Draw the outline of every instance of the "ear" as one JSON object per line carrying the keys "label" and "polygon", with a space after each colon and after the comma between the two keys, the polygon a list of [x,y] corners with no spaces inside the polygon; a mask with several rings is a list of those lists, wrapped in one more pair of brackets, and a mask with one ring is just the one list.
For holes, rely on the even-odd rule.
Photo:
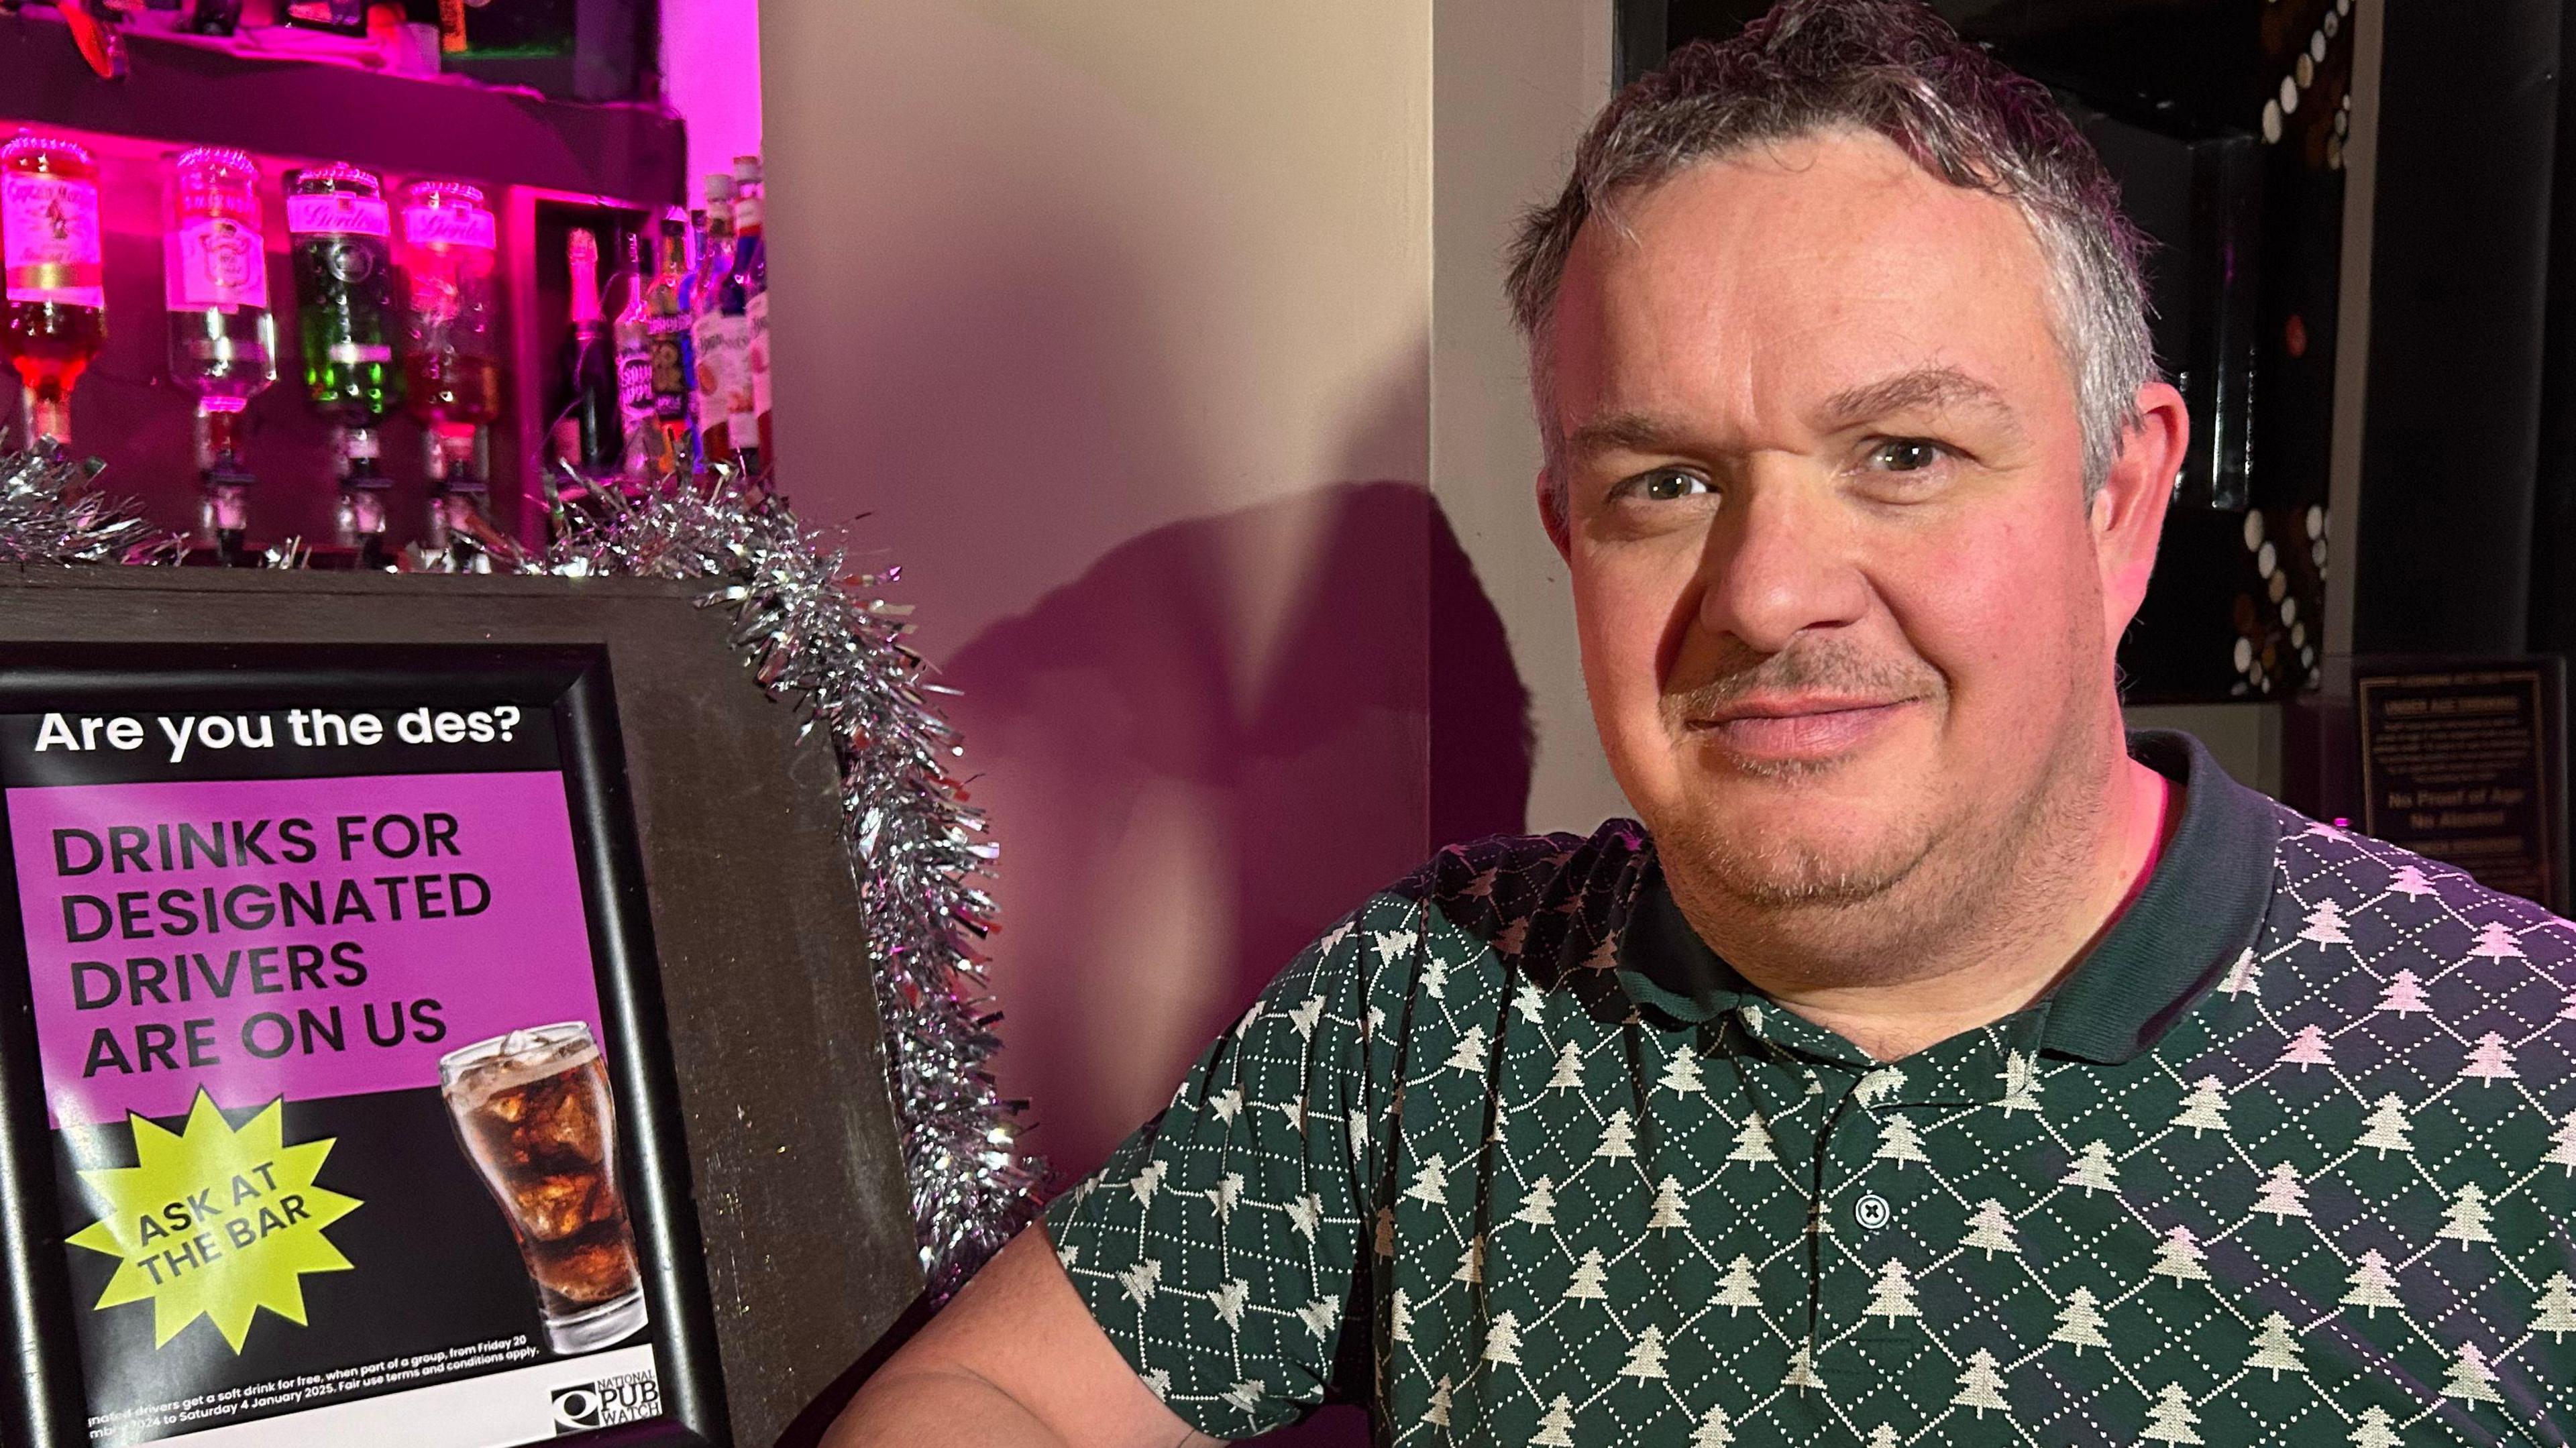
{"label": "ear", "polygon": [[1536,474],[1534,489],[1535,502],[1543,528],[1561,559],[1570,564],[1569,525],[1562,505],[1551,494],[1549,467],[1543,464]]}
{"label": "ear", "polygon": [[2115,650],[2146,592],[2173,487],[2187,451],[2190,425],[2182,395],[2169,384],[2155,381],[2140,390],[2135,403],[2139,422],[2127,430],[2103,486],[2093,500],[2090,520],[2095,542],[2105,614],[2106,645]]}

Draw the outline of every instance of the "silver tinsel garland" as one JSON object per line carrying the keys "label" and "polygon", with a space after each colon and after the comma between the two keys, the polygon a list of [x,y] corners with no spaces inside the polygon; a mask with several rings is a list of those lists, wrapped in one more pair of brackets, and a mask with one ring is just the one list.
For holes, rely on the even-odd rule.
{"label": "silver tinsel garland", "polygon": [[[726,476],[696,485],[672,481],[632,502],[603,490],[594,516],[572,519],[562,540],[544,556],[494,559],[495,566],[536,573],[659,577],[707,585],[702,603],[733,614],[732,639],[759,685],[829,735],[839,764],[846,839],[861,891],[923,1266],[934,1295],[943,1299],[1031,1217],[1043,1163],[1019,1159],[1014,1149],[1022,1104],[1002,1098],[988,1064],[999,1044],[977,943],[991,930],[996,906],[981,884],[996,853],[979,813],[964,804],[950,764],[960,753],[956,733],[926,701],[921,659],[905,643],[907,610],[881,596],[897,573],[845,574],[842,553],[826,550],[779,502]],[[26,453],[0,455],[0,564],[175,562],[182,540],[147,525],[129,505],[82,492],[97,466]],[[292,547],[270,555],[273,564],[302,556]]]}
{"label": "silver tinsel garland", "polygon": [[176,559],[180,540],[147,524],[129,503],[83,491],[100,469],[96,462],[67,460],[58,449],[0,453],[0,564],[154,563]]}
{"label": "silver tinsel garland", "polygon": [[905,643],[907,609],[881,597],[899,574],[844,574],[844,555],[824,549],[781,503],[723,480],[667,485],[634,502],[603,492],[604,512],[573,527],[530,571],[661,577],[709,584],[704,603],[733,613],[733,641],[763,689],[799,707],[836,747],[848,846],[862,890],[874,981],[888,1044],[922,1260],[933,1294],[944,1298],[1029,1219],[1043,1166],[1014,1152],[1020,1103],[1002,1099],[988,1065],[998,1041],[977,943],[989,933],[996,907],[979,883],[996,853],[979,813],[962,802],[950,762],[960,755],[956,733],[925,701],[921,659]]}

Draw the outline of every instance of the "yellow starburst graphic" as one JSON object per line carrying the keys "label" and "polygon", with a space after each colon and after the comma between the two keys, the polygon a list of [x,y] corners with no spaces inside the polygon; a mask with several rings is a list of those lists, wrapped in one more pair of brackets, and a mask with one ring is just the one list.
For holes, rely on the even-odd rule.
{"label": "yellow starburst graphic", "polygon": [[359,1200],[318,1187],[314,1179],[337,1138],[287,1145],[282,1142],[281,1096],[237,1130],[231,1127],[205,1090],[199,1089],[181,1135],[129,1113],[138,1166],[81,1171],[81,1178],[107,1202],[100,1219],[69,1238],[71,1243],[121,1260],[95,1307],[99,1310],[150,1299],[155,1306],[155,1347],[165,1345],[200,1315],[209,1318],[233,1351],[240,1353],[258,1308],[267,1308],[299,1326],[307,1324],[300,1274],[352,1269],[352,1265],[322,1230],[360,1205]]}

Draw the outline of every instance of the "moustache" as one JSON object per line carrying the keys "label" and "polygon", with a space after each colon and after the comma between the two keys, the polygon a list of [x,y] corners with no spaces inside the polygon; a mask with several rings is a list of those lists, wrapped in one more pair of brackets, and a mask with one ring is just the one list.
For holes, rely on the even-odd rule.
{"label": "moustache", "polygon": [[1667,720],[1677,723],[1702,717],[1754,695],[1806,692],[1825,692],[1886,701],[1941,697],[1947,690],[1940,674],[1918,658],[1890,658],[1844,643],[1799,644],[1775,654],[1763,655],[1735,645],[1713,676],[1683,689],[1667,689],[1660,703]]}

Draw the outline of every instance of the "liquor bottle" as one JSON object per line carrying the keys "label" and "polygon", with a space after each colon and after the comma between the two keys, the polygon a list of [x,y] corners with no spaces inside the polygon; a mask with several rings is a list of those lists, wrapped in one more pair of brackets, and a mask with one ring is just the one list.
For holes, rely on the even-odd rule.
{"label": "liquor bottle", "polygon": [[668,472],[659,454],[665,440],[654,407],[653,347],[648,292],[654,278],[645,266],[644,237],[639,233],[629,233],[627,274],[632,278],[627,301],[614,322],[615,370],[620,422],[624,440],[618,472],[632,485],[656,481]]}
{"label": "liquor bottle", "polygon": [[703,261],[709,250],[709,217],[704,207],[687,211],[688,232],[680,299],[683,325],[682,342],[688,381],[687,405],[690,453],[693,470],[703,472],[710,463],[700,415],[695,324],[701,308],[701,274]]}
{"label": "liquor bottle", "polygon": [[770,434],[770,376],[765,248],[763,240],[765,188],[759,156],[735,157],[736,239],[728,297],[740,294],[745,320],[743,385],[735,391],[729,427],[739,451],[755,454],[746,460],[746,470],[755,475],[774,460]]}
{"label": "liquor bottle", "polygon": [[69,398],[83,372],[102,349],[106,334],[97,164],[88,149],[67,140],[24,132],[0,148],[0,249],[5,249],[5,318],[0,320],[0,334],[22,385],[23,440],[30,446],[43,439],[70,446]]}
{"label": "liquor bottle", "polygon": [[385,494],[391,483],[381,470],[378,425],[400,401],[401,385],[392,347],[394,274],[389,244],[389,215],[379,177],[361,167],[332,163],[295,172],[290,179],[286,216],[292,245],[303,384],[310,407],[338,430],[338,487],[334,547],[316,551],[317,564],[371,568],[389,567]]}
{"label": "liquor bottle", "polygon": [[197,147],[171,161],[165,239],[165,299],[169,321],[169,362],[173,380],[197,393],[196,430],[203,494],[197,546],[210,560],[233,566],[247,562],[248,490],[254,479],[241,461],[238,423],[246,403],[275,381],[276,330],[269,302],[256,163],[239,150]]}
{"label": "liquor bottle", "polygon": [[748,326],[739,293],[732,288],[733,186],[731,175],[718,173],[707,176],[707,236],[692,283],[693,335],[699,432],[704,462],[736,464],[740,444],[757,439],[733,437],[730,427],[733,394],[740,376]]}
{"label": "liquor bottle", "polygon": [[496,317],[497,223],[479,188],[461,182],[423,179],[406,188],[397,258],[406,305],[402,349],[407,411],[424,425],[425,470],[433,486],[430,546],[459,568],[472,566],[476,535],[487,532],[488,438],[484,430],[499,414],[500,382]]}
{"label": "liquor bottle", "polygon": [[653,471],[657,477],[688,473],[697,463],[691,418],[694,385],[689,318],[685,305],[688,284],[687,223],[676,217],[666,217],[661,224],[661,245],[658,271],[644,297],[646,338],[649,350],[652,408],[660,439],[653,452]]}
{"label": "liquor bottle", "polygon": [[594,232],[576,228],[569,233],[570,325],[562,349],[562,373],[569,395],[556,414],[569,416],[574,432],[571,462],[587,479],[602,480],[618,476],[623,460],[623,426],[615,339],[603,313],[598,277],[599,249]]}

